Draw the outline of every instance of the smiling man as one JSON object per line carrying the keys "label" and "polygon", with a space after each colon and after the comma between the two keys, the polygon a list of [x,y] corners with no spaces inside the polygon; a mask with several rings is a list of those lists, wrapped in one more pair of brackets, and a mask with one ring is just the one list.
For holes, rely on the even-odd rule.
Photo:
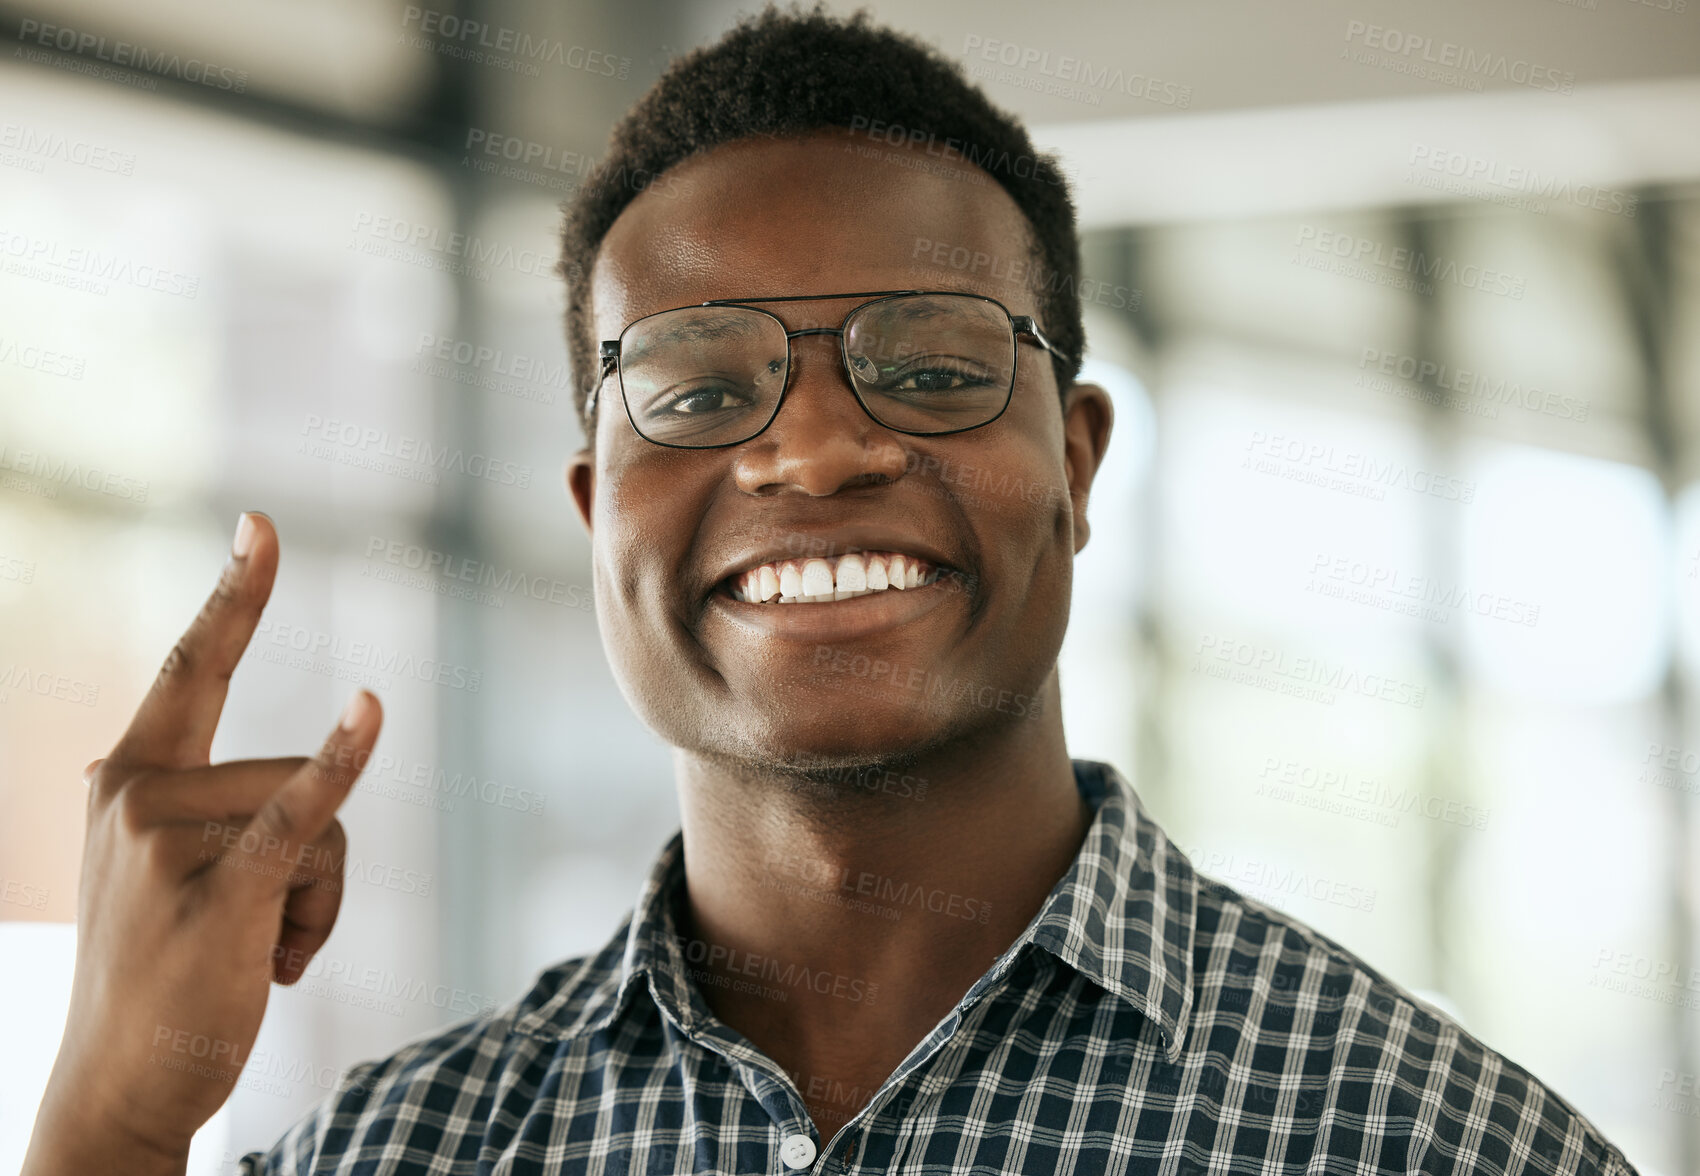
{"label": "smiling man", "polygon": [[[1557,1095],[1327,938],[1193,870],[1112,768],[1068,757],[1056,670],[1091,485],[1112,431],[1108,396],[1076,378],[1083,346],[1072,208],[1062,176],[947,60],[864,21],[768,12],[675,65],[616,132],[608,163],[569,210],[562,272],[588,276],[571,287],[567,325],[589,443],[568,467],[569,492],[592,538],[599,622],[621,689],[640,716],[675,747],[683,832],[662,851],[634,910],[599,953],[554,967],[514,1004],[352,1069],[316,1112],[241,1170],[255,1173],[1314,1172],[1628,1173],[1623,1156]],[[226,1096],[255,1038],[269,980],[294,981],[335,921],[336,895],[320,876],[344,844],[334,813],[378,734],[377,704],[362,693],[317,758],[210,766],[205,758],[227,680],[269,594],[279,549],[269,521],[246,515],[224,578],[111,755],[91,767],[91,826],[74,1008],[26,1171],[182,1171],[189,1138]],[[234,831],[205,856],[208,821]]]}

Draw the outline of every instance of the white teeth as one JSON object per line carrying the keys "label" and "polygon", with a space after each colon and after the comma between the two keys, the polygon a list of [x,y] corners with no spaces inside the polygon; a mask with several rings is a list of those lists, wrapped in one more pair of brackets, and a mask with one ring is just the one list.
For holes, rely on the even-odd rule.
{"label": "white teeth", "polygon": [[733,599],[745,602],[803,603],[839,601],[890,589],[908,590],[935,582],[940,572],[922,559],[893,552],[854,552],[832,559],[816,557],[778,561],[747,570],[731,578],[726,589]]}
{"label": "white teeth", "polygon": [[824,559],[812,558],[805,561],[802,568],[801,583],[802,595],[806,597],[817,596],[831,596],[834,590],[832,566]]}
{"label": "white teeth", "polygon": [[891,586],[887,574],[886,558],[878,554],[867,556],[866,581],[866,587],[872,590],[883,590]]}
{"label": "white teeth", "polygon": [[865,590],[869,587],[866,564],[862,555],[851,553],[841,557],[837,563],[835,587],[837,593],[857,592]]}

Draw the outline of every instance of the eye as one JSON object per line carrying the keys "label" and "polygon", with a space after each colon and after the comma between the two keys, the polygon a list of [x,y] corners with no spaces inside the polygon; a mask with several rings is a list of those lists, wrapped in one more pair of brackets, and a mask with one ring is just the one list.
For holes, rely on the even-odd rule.
{"label": "eye", "polygon": [[752,400],[741,394],[729,384],[713,383],[685,389],[659,400],[649,413],[651,417],[666,415],[693,415],[726,411],[749,406]]}
{"label": "eye", "polygon": [[960,373],[944,368],[927,368],[906,373],[896,385],[894,390],[937,391],[948,391],[962,386],[965,382]]}
{"label": "eye", "polygon": [[880,390],[888,392],[906,391],[928,393],[946,392],[985,387],[992,382],[982,366],[968,360],[946,357],[929,357],[908,364],[901,370],[890,373],[880,383]]}

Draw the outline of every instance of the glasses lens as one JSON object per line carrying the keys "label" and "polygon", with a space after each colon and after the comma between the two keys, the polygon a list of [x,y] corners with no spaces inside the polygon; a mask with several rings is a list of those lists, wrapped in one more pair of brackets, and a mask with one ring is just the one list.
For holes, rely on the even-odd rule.
{"label": "glasses lens", "polygon": [[1014,383],[1015,339],[1008,313],[994,303],[968,295],[928,294],[886,298],[856,311],[845,327],[845,351],[859,396],[871,414],[889,427],[913,433],[945,433],[975,427],[997,417],[1006,406]]}
{"label": "glasses lens", "polygon": [[758,433],[772,417],[785,383],[788,351],[784,328],[776,319],[753,309],[734,307],[693,307],[659,313],[633,324],[621,338],[620,381],[628,412],[636,431],[651,441],[671,446],[702,447],[734,444]]}

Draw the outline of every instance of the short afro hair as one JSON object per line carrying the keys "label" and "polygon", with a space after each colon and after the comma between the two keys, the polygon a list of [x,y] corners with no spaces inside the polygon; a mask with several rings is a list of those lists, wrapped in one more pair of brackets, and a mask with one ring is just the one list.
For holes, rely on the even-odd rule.
{"label": "short afro hair", "polygon": [[576,408],[588,439],[595,432],[583,409],[600,372],[588,281],[600,245],[623,209],[669,167],[717,146],[745,138],[789,136],[838,127],[876,132],[884,142],[921,142],[974,163],[1001,184],[1028,221],[1034,254],[1027,284],[1037,293],[1040,323],[1065,357],[1051,356],[1060,391],[1075,383],[1085,344],[1078,289],[1069,276],[1079,272],[1079,247],[1075,211],[1065,178],[1055,157],[1039,154],[1019,119],[994,106],[957,63],[921,40],[872,25],[866,9],[840,20],[818,4],[810,11],[781,11],[770,4],[761,12],[742,20],[719,40],[675,60],[613,130],[607,155],[563,207],[562,253],[557,272],[567,280],[566,333]]}

